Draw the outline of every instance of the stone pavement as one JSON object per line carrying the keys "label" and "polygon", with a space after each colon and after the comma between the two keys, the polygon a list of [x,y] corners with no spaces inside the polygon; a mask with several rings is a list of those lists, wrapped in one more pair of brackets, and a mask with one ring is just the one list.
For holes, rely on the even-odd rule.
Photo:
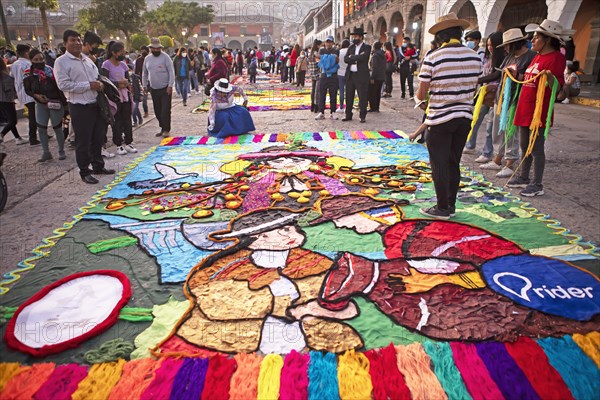
{"label": "stone pavement", "polygon": [[[18,262],[30,256],[33,248],[78,213],[96,191],[113,180],[113,176],[100,176],[100,185],[87,185],[80,180],[76,167],[73,150],[67,150],[67,160],[57,161],[56,141],[50,141],[55,160],[43,164],[35,163],[41,154],[41,148],[27,145],[16,146],[10,134],[0,147],[0,151],[8,153],[3,170],[8,182],[9,196],[7,207],[0,215],[0,273],[15,269]],[[600,176],[599,172],[600,124],[600,109],[571,104],[567,105],[558,104],[556,108],[556,122],[547,145],[547,162],[544,180],[546,195],[529,200],[535,208],[561,222],[563,226],[583,236],[585,240],[600,244]],[[342,130],[385,130],[398,129],[410,133],[419,126],[423,112],[413,109],[414,102],[401,100],[397,74],[394,78],[395,87],[392,98],[382,99],[381,112],[368,115],[366,124],[359,123],[357,114],[351,122],[326,120],[316,121],[310,111],[273,111],[252,113],[258,133]],[[206,114],[191,114],[192,109],[203,101],[201,94],[189,98],[187,108],[183,106],[180,98],[174,98],[172,114],[172,135],[199,135],[206,132]],[[161,140],[153,135],[160,130],[151,110],[150,116],[143,125],[134,130],[135,145],[141,153],[158,144]],[[136,158],[135,153],[107,160],[107,167],[121,170]],[[478,164],[472,162],[476,156],[464,155],[463,164],[477,170]],[[507,180],[494,178],[495,171],[484,175],[500,187]],[[18,128],[22,136],[27,136],[27,120],[21,119]],[[485,134],[484,124],[479,135],[478,149],[482,146]],[[217,151],[226,151],[224,147]]]}

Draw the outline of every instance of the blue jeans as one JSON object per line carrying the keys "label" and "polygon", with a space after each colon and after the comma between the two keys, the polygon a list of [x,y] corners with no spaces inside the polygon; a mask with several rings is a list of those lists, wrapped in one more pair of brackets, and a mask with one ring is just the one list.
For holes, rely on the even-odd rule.
{"label": "blue jeans", "polygon": [[483,122],[486,116],[491,108],[489,106],[483,105],[482,105],[478,120],[477,121],[473,129],[473,131],[470,138],[467,143],[465,147],[469,149],[475,149],[477,140],[478,130],[480,126]]}
{"label": "blue jeans", "polygon": [[185,77],[177,77],[176,81],[177,91],[182,97],[183,101],[186,102],[189,92],[190,85],[189,83],[189,79]]}
{"label": "blue jeans", "polygon": [[197,93],[199,90],[198,81],[198,77],[196,72],[194,71],[190,71],[190,83],[193,84],[194,89]]}
{"label": "blue jeans", "polygon": [[345,103],[345,88],[346,80],[345,76],[339,75],[338,76],[339,96],[339,108],[343,108]]}
{"label": "blue jeans", "polygon": [[48,122],[50,121],[56,136],[59,152],[60,153],[64,153],[64,142],[65,140],[62,128],[62,124],[64,115],[64,108],[56,109],[49,109],[47,105],[36,102],[35,104],[36,112],[36,118],[37,128],[42,148],[44,154],[50,154],[47,131]]}
{"label": "blue jeans", "polygon": [[132,116],[133,118],[133,123],[136,124],[142,124],[143,121],[139,106],[140,102],[138,101],[134,101],[134,107]]}

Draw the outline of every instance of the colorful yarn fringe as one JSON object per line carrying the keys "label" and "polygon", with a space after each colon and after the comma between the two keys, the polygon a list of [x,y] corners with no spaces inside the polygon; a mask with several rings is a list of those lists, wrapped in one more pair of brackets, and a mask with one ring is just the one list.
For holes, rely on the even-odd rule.
{"label": "colorful yarn fringe", "polygon": [[363,354],[357,353],[353,350],[349,350],[344,354],[339,356],[338,373],[339,392],[341,400],[351,399],[355,400],[362,399],[370,400],[373,388],[369,373],[370,364],[368,358]]}
{"label": "colorful yarn fringe", "polygon": [[434,373],[430,368],[431,360],[424,350],[420,343],[416,343],[406,346],[396,346],[398,368],[405,378],[407,386],[409,387],[414,400],[447,399],[447,396]]}
{"label": "colorful yarn fringe", "polygon": [[578,334],[574,334],[572,338],[581,348],[596,364],[599,369],[600,367],[600,332],[592,332],[585,335]]}
{"label": "colorful yarn fringe", "polygon": [[474,108],[472,121],[471,125],[471,129],[467,137],[467,141],[470,139],[473,132],[474,127],[478,121],[483,104],[484,98],[487,92],[487,86],[481,86],[477,93],[475,97],[477,98]]}
{"label": "colorful yarn fringe", "polygon": [[310,356],[307,354],[300,354],[294,350],[287,355],[286,355],[281,375],[280,400],[289,400],[304,399],[308,398],[308,364],[310,360]]}
{"label": "colorful yarn fringe", "polygon": [[286,400],[297,399],[319,400],[324,399],[437,399],[479,400],[488,399],[594,399],[600,391],[600,371],[591,356],[597,354],[599,332],[589,334],[534,340],[523,336],[513,343],[490,342],[472,343],[427,341],[406,346],[390,346],[361,353],[352,350],[340,355],[314,351],[307,354],[292,352],[284,357],[272,353],[263,358],[257,354],[215,355],[210,357],[146,359],[97,364],[89,367],[73,364],[57,366],[51,363],[36,364],[32,367],[11,363],[0,363],[0,400],[32,398],[38,400],[87,399],[129,400],[148,399],[231,399],[235,400],[276,399]]}
{"label": "colorful yarn fringe", "polygon": [[277,400],[279,396],[280,386],[280,376],[283,365],[283,361],[280,355],[272,354],[268,354],[263,360],[261,364],[258,380],[258,385],[257,398],[261,400]]}

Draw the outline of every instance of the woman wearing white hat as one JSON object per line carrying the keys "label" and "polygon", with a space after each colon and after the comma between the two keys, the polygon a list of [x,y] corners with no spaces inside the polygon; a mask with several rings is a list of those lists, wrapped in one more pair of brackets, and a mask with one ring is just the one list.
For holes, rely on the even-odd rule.
{"label": "woman wearing white hat", "polygon": [[[545,139],[542,128],[536,139],[532,154],[524,157],[529,144],[531,132],[529,128],[533,118],[534,111],[536,107],[536,99],[540,77],[523,85],[515,113],[514,125],[518,127],[519,140],[522,154],[521,166],[516,176],[508,182],[507,186],[513,188],[525,188],[519,193],[523,196],[530,197],[544,194],[542,181],[545,165],[545,158],[544,145]],[[560,86],[564,85],[564,72],[566,64],[565,56],[560,52],[561,43],[564,43],[561,36],[564,32],[563,28],[557,21],[545,20],[534,31],[532,42],[532,50],[538,53],[527,68],[524,79],[528,80],[533,78],[541,72],[547,73],[549,85],[545,90],[541,119],[543,129],[545,126],[550,105],[551,90],[553,79],[557,79]],[[534,168],[533,181],[529,179],[532,163]]]}
{"label": "woman wearing white hat", "polygon": [[[226,79],[222,78],[215,82],[214,86],[210,92],[210,105],[208,119],[208,132],[210,136],[214,136],[220,138],[245,134],[255,130],[255,127],[251,116],[246,107],[248,103],[248,99],[245,93],[241,87],[233,85]],[[244,102],[242,107],[234,103],[236,93],[243,97]]]}

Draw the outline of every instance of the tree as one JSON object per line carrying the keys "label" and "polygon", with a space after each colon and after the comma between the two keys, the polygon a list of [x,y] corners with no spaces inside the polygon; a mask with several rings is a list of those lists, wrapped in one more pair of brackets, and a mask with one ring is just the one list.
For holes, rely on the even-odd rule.
{"label": "tree", "polygon": [[164,35],[160,36],[158,38],[161,44],[164,48],[167,48],[174,47],[174,44],[175,45],[173,40],[170,36]]}
{"label": "tree", "polygon": [[130,49],[138,51],[142,46],[148,46],[150,43],[150,39],[148,35],[144,33],[138,33],[131,35],[130,42]]}
{"label": "tree", "polygon": [[97,33],[101,37],[108,37],[109,35],[113,35],[116,31],[109,31],[106,27],[102,22],[98,21],[94,21],[90,11],[90,9],[81,9],[78,13],[78,21],[73,28],[83,36],[87,31],[91,31]]}
{"label": "tree", "polygon": [[151,29],[153,34],[163,34],[180,39],[182,43],[185,42],[185,36],[181,33],[184,31],[191,33],[196,26],[202,24],[210,24],[214,18],[214,12],[211,6],[203,7],[195,2],[172,1],[168,0],[155,10],[144,13],[144,20],[149,28]]}
{"label": "tree", "polygon": [[25,0],[25,6],[33,8],[39,8],[44,32],[45,40],[49,40],[50,36],[50,32],[47,15],[46,11],[56,11],[59,5],[58,0]]}
{"label": "tree", "polygon": [[131,34],[139,31],[142,24],[142,13],[146,8],[145,0],[92,0],[91,7],[88,9],[90,21],[95,24],[103,24],[108,31],[122,31],[128,45]]}

